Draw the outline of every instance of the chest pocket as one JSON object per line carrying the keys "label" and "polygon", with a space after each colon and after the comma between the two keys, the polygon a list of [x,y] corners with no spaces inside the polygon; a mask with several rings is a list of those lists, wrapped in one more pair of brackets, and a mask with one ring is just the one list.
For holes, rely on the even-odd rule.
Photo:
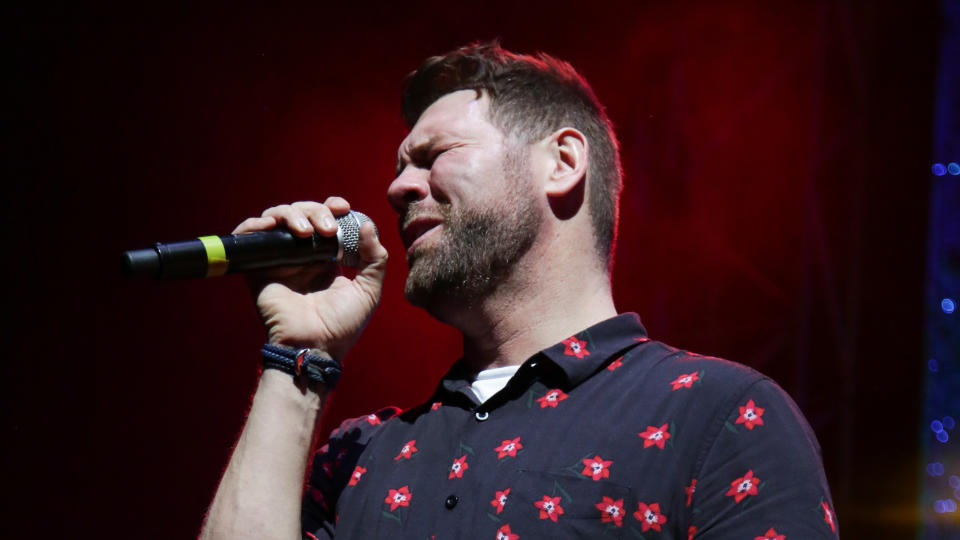
{"label": "chest pocket", "polygon": [[630,488],[605,480],[594,481],[590,478],[534,470],[518,469],[510,478],[509,491],[500,514],[496,516],[502,524],[511,524],[511,532],[522,538],[609,538],[616,539],[621,538],[625,528],[631,525],[630,505],[637,505],[632,500]]}

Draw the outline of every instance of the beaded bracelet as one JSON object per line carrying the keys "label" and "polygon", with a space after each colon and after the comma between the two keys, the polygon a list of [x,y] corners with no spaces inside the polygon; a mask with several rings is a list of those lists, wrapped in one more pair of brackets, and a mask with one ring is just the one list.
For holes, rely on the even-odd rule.
{"label": "beaded bracelet", "polygon": [[342,367],[339,362],[327,356],[320,354],[318,350],[309,348],[297,349],[290,347],[268,344],[264,345],[261,351],[264,369],[276,369],[291,375],[296,379],[305,378],[310,382],[319,382],[324,384],[327,388],[333,390],[342,372]]}

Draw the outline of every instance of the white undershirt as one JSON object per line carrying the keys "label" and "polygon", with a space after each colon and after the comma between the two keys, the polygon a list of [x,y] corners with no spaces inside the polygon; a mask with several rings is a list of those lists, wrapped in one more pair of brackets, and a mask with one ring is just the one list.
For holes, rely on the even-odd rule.
{"label": "white undershirt", "polygon": [[504,388],[512,376],[516,373],[520,366],[518,365],[507,366],[485,370],[478,373],[474,381],[470,386],[470,388],[481,404],[489,398]]}

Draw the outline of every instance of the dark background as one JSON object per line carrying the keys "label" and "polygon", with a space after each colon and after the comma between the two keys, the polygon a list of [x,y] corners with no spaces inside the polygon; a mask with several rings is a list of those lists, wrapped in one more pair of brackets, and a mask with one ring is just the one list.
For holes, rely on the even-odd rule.
{"label": "dark background", "polygon": [[449,2],[316,4],[291,8],[51,5],[12,9],[8,48],[15,64],[7,79],[9,132],[4,222],[9,356],[4,365],[3,517],[0,528],[6,538],[38,536],[180,538],[196,535],[255,388],[262,330],[240,277],[173,283],[124,280],[119,265],[121,250],[231,230],[239,221],[274,204],[341,194],[378,223],[392,258],[382,304],[346,362],[346,372],[322,422],[324,433],[341,420],[387,404],[409,407],[424,398],[459,351],[459,336],[402,300],[406,265],[385,191],[393,173],[396,145],[406,132],[398,110],[401,79],[423,59],[477,39],[502,38],[505,46],[522,52],[544,51],[568,60],[590,80],[618,128],[626,176],[614,285],[618,309],[640,313],[652,337],[677,346],[742,362],[771,375],[797,400],[819,437],[841,527],[846,538],[905,538],[917,527],[918,427],[921,422],[923,264],[938,24],[936,3],[760,2],[497,2],[462,4]]}

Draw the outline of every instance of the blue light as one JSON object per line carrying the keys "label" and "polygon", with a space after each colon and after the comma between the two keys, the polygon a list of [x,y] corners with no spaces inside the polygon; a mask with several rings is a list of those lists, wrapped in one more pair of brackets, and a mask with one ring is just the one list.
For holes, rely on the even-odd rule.
{"label": "blue light", "polygon": [[941,421],[937,420],[933,420],[930,425],[931,430],[936,433],[940,433],[940,432],[944,431],[944,427]]}
{"label": "blue light", "polygon": [[937,476],[936,471],[935,464],[933,463],[929,463],[926,468],[928,475],[932,477]]}
{"label": "blue light", "polygon": [[946,510],[946,506],[943,500],[937,500],[934,505],[934,508],[937,513],[944,513]]}
{"label": "blue light", "polygon": [[952,175],[960,175],[960,164],[959,166],[956,162],[952,162],[947,165],[947,171]]}
{"label": "blue light", "polygon": [[946,416],[942,418],[942,423],[945,429],[950,430],[951,430],[955,427],[955,423],[954,419],[950,416]]}
{"label": "blue light", "polygon": [[943,501],[946,507],[946,511],[948,512],[952,512],[956,511],[957,507],[956,503],[954,500],[950,499],[946,499]]}
{"label": "blue light", "polygon": [[938,441],[942,443],[946,443],[949,439],[949,434],[945,431],[940,431],[936,433],[936,437]]}
{"label": "blue light", "polygon": [[952,314],[956,308],[954,300],[950,298],[944,298],[941,302],[941,308],[945,314]]}
{"label": "blue light", "polygon": [[936,477],[937,476],[941,476],[944,472],[944,468],[943,464],[939,462],[936,462],[932,464]]}
{"label": "blue light", "polygon": [[932,166],[932,173],[936,176],[944,176],[947,172],[946,167],[941,163],[934,163]]}
{"label": "blue light", "polygon": [[960,478],[956,475],[952,475],[951,477],[950,475],[948,482],[951,487],[956,488],[954,489],[960,488]]}
{"label": "blue light", "polygon": [[936,373],[938,370],[938,362],[935,358],[931,358],[928,362],[928,369],[932,372]]}

